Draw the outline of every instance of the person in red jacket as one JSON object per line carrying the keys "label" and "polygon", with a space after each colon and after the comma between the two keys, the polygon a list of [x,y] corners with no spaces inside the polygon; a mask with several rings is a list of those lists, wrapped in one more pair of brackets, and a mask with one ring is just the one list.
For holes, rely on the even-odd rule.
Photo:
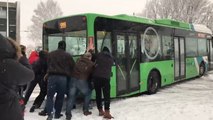
{"label": "person in red jacket", "polygon": [[39,57],[39,53],[42,49],[43,48],[39,46],[37,47],[36,47],[35,51],[32,51],[29,57],[29,62],[31,65],[36,61],[37,61]]}

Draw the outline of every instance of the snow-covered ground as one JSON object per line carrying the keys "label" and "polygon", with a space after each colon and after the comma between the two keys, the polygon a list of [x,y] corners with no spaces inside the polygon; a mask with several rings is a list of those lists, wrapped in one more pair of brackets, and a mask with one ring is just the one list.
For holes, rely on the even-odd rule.
{"label": "snow-covered ground", "polygon": [[[139,96],[122,99],[116,99],[112,100],[111,105],[111,112],[115,120],[213,120],[213,73],[210,74],[203,77],[191,80],[166,87],[160,90],[157,94],[153,95],[148,95],[144,94]],[[96,108],[95,103],[93,103],[92,115],[88,116],[84,116],[82,113],[82,106],[77,104],[77,109],[73,110],[72,113],[73,115],[72,120],[102,120],[103,118],[98,116],[98,112]],[[36,92],[30,100],[31,100],[27,106],[26,111],[25,120],[46,120],[46,117],[38,116],[38,112],[42,109],[37,110],[33,113],[28,112],[32,103],[32,101],[38,92]],[[65,120],[65,115],[62,118],[57,120]],[[63,113],[64,114],[64,110]]]}

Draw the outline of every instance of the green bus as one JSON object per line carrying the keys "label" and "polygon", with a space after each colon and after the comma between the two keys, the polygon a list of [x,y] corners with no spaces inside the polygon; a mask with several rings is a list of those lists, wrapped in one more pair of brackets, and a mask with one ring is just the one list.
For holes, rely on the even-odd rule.
{"label": "green bus", "polygon": [[213,69],[213,48],[212,33],[210,29],[202,25],[197,25],[166,19],[159,19],[155,20],[122,14],[120,15],[111,16],[91,13],[85,13],[87,14],[82,14],[64,17],[48,21],[43,24],[43,47],[49,51],[57,49],[57,43],[62,40],[66,41],[67,45],[66,51],[73,55],[76,58],[83,54],[87,49],[94,49],[96,53],[100,52],[104,46],[108,47],[110,51],[115,59],[115,64],[112,68],[111,85],[111,98],[127,96],[143,92],[147,92],[149,94],[153,94],[157,92],[160,87],[172,84],[173,83],[191,78],[204,75],[209,70]]}

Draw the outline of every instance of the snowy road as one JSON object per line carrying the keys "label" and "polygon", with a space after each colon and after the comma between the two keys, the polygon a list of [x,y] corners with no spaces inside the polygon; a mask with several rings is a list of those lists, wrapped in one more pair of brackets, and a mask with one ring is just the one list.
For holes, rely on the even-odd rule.
{"label": "snowy road", "polygon": [[[122,99],[113,100],[111,104],[111,112],[115,119],[116,120],[213,120],[213,73],[206,76],[192,80],[180,83],[161,89],[157,94],[153,95],[148,95],[144,94],[140,96]],[[84,116],[82,113],[82,106],[77,106],[77,109],[73,110],[72,113],[73,115],[72,120],[102,120],[103,118],[98,116],[98,112],[94,102],[94,106],[92,110],[92,115],[88,116]],[[40,110],[36,110],[33,114],[28,112],[32,102],[27,105],[25,120],[46,120],[46,117],[37,116]],[[65,117],[62,118],[57,120],[65,120]],[[37,95],[35,92],[33,96]]]}

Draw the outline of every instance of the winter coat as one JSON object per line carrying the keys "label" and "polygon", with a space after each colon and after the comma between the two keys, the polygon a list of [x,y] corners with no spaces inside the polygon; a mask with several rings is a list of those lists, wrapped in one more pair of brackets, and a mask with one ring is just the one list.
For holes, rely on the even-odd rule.
{"label": "winter coat", "polygon": [[29,63],[32,64],[36,61],[38,60],[39,56],[39,55],[37,51],[32,51],[29,57]]}
{"label": "winter coat", "polygon": [[[39,59],[32,64],[32,68],[35,74],[35,81],[40,82],[42,79],[43,81],[43,79],[47,72],[47,53],[41,53],[45,51],[40,51],[39,54]],[[42,54],[44,55],[41,55]]]}
{"label": "winter coat", "polygon": [[[19,63],[20,63],[26,67],[30,69],[32,69],[32,67],[27,58],[25,53],[22,53],[23,56],[19,59]],[[20,93],[20,96],[23,96],[23,93],[22,92],[26,90],[27,86],[28,83],[24,85],[17,86],[17,91],[21,92]]]}
{"label": "winter coat", "polygon": [[111,68],[113,64],[114,61],[113,58],[110,53],[102,51],[102,52],[99,53],[96,57],[96,66],[94,71],[93,72],[93,77],[97,77],[101,78],[110,79],[111,75]]}
{"label": "winter coat", "polygon": [[94,68],[94,63],[90,60],[88,58],[81,56],[83,57],[81,57],[78,59],[74,68],[72,77],[74,77],[81,80],[88,80],[90,76],[90,75],[92,72]]}
{"label": "winter coat", "polygon": [[35,61],[32,65],[33,70],[36,75],[39,75],[44,77],[45,73],[46,75],[47,69],[47,56],[41,56],[43,57],[39,57],[39,58],[36,62]]}
{"label": "winter coat", "polygon": [[18,102],[18,97],[15,90],[13,89],[18,85],[23,85],[25,84],[34,78],[34,74],[32,70],[26,67],[21,64],[15,59],[16,57],[16,51],[9,41],[5,38],[0,35],[0,112],[1,120],[23,120],[23,116],[21,114],[21,108]]}
{"label": "winter coat", "polygon": [[64,75],[68,77],[70,77],[71,74],[73,70],[75,63],[71,55],[63,50],[62,49],[58,49],[58,50],[53,51],[48,54],[48,68],[47,72],[50,76],[51,74],[58,75]]}
{"label": "winter coat", "polygon": [[30,69],[32,69],[32,67],[27,58],[26,55],[23,55],[19,60],[20,63],[26,67]]}

